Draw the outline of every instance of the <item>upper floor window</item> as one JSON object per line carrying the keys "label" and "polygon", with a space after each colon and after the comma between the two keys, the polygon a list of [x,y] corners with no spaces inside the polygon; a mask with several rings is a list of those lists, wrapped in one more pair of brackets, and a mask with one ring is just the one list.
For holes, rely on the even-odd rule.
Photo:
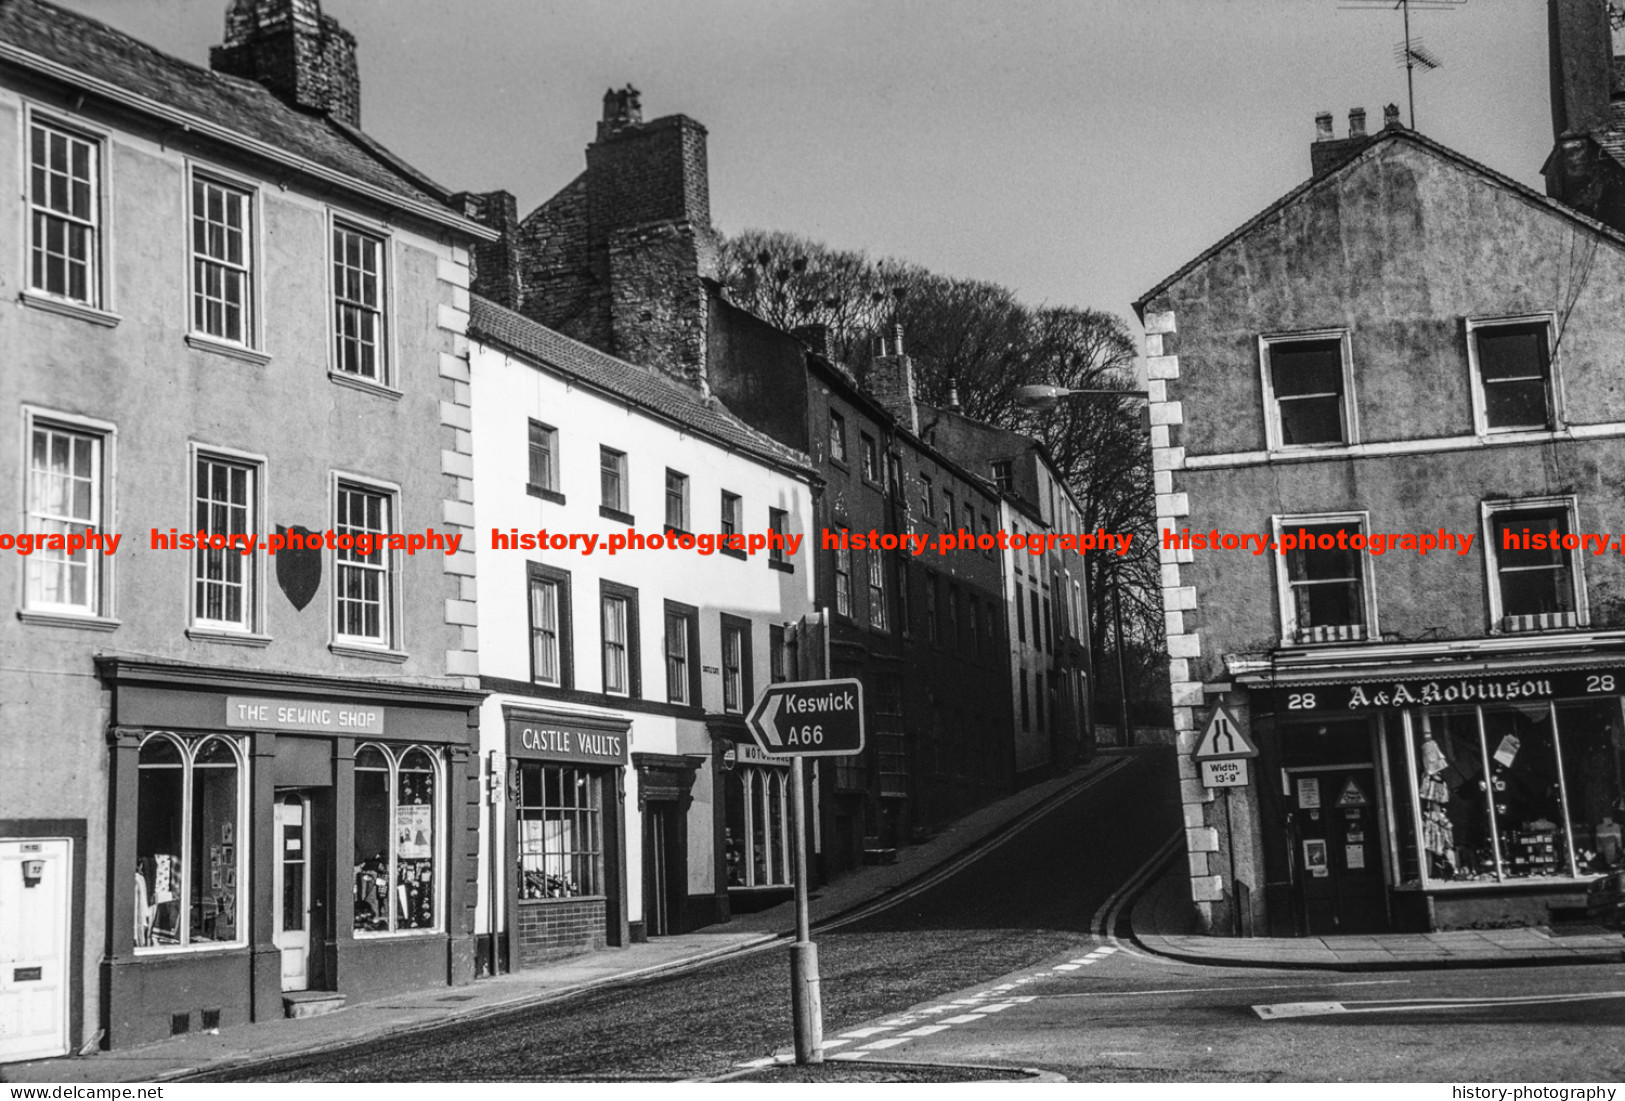
{"label": "upper floor window", "polygon": [[101,226],[100,169],[100,142],[64,127],[33,118],[29,127],[29,287],[47,294],[92,306],[100,306]]}
{"label": "upper floor window", "polygon": [[888,630],[885,557],[881,551],[872,549],[868,553],[868,606],[870,627],[877,630]]}
{"label": "upper floor window", "polygon": [[1283,639],[1287,642],[1308,643],[1354,641],[1375,637],[1375,608],[1368,575],[1369,557],[1364,551],[1364,514],[1280,518],[1276,519],[1276,544],[1288,549],[1277,559],[1282,588]]}
{"label": "upper floor window", "polygon": [[776,683],[789,679],[786,649],[786,637],[784,625],[772,624],[769,627],[769,663],[770,681]]}
{"label": "upper floor window", "polygon": [[740,533],[740,528],[742,508],[742,500],[739,495],[724,490],[721,494],[721,526],[722,534],[731,536]]}
{"label": "upper floor window", "polygon": [[[25,527],[34,536],[67,536],[105,528],[104,481],[103,476],[106,435],[35,420],[30,421]],[[100,550],[87,548],[73,551],[41,547],[25,558],[25,606],[30,610],[93,615],[104,614],[103,579],[105,557]]]}
{"label": "upper floor window", "polygon": [[242,553],[241,542],[257,539],[256,504],[258,469],[255,464],[199,453],[194,466],[194,530],[213,536],[225,536],[226,547],[197,547],[194,552],[194,621],[200,625],[250,631],[255,627],[258,555]]}
{"label": "upper floor window", "polygon": [[769,567],[787,571],[793,570],[786,558],[784,541],[787,530],[788,512],[783,509],[769,507]]}
{"label": "upper floor window", "polygon": [[1494,629],[1510,632],[1576,627],[1586,623],[1583,577],[1578,558],[1573,498],[1547,498],[1526,501],[1485,503],[1484,509],[1489,543],[1486,555],[1490,572],[1490,604]]}
{"label": "upper floor window", "polygon": [[835,550],[834,565],[835,611],[841,616],[850,617],[852,613],[851,549],[840,547]]}
{"label": "upper floor window", "polygon": [[335,317],[335,370],[381,384],[387,382],[384,343],[384,239],[344,225],[335,224],[333,228],[333,286]]}
{"label": "upper floor window", "polygon": [[843,414],[831,408],[829,412],[829,437],[830,457],[835,461],[846,462],[847,456],[845,422]]}
{"label": "upper floor window", "polygon": [[528,423],[528,475],[527,490],[537,493],[556,493],[559,487],[558,474],[558,432],[556,428],[532,419]]}
{"label": "upper floor window", "polygon": [[394,556],[383,544],[392,531],[393,500],[390,494],[367,486],[342,483],[337,486],[335,516],[335,603],[336,635],[342,640],[389,646],[392,641],[392,615],[396,585]]}
{"label": "upper floor window", "polygon": [[601,457],[600,466],[601,508],[623,514],[627,512],[627,457],[625,453],[601,445],[600,452]]}
{"label": "upper floor window", "polygon": [[697,609],[667,601],[665,611],[664,643],[667,679],[668,702],[681,705],[699,705],[698,666]]}
{"label": "upper floor window", "polygon": [[932,479],[928,476],[921,474],[921,496],[922,514],[925,519],[934,519],[936,503]]}
{"label": "upper floor window", "polygon": [[237,344],[252,345],[254,337],[252,311],[253,289],[252,193],[198,175],[192,179],[192,329],[196,332]]}
{"label": "upper floor window", "polygon": [[1555,422],[1551,362],[1552,321],[1547,317],[1478,322],[1468,321],[1469,354],[1473,370],[1475,416],[1479,432],[1551,428]]}
{"label": "upper floor window", "polygon": [[667,468],[665,479],[665,524],[667,528],[682,531],[688,531],[688,501],[689,479],[686,475]]}
{"label": "upper floor window", "polygon": [[874,438],[866,434],[861,434],[862,462],[862,475],[865,480],[872,483],[878,483],[881,479],[878,448]]}
{"label": "upper floor window", "polygon": [[721,620],[723,695],[723,711],[736,713],[744,711],[750,704],[752,699],[750,625],[748,620],[724,614]]}
{"label": "upper floor window", "polygon": [[954,522],[957,506],[954,494],[946,488],[943,492],[943,517],[945,527],[951,528]]}
{"label": "upper floor window", "polygon": [[1352,400],[1352,380],[1347,333],[1333,332],[1261,338],[1268,445],[1272,449],[1355,443],[1357,436]]}
{"label": "upper floor window", "polygon": [[1011,460],[997,460],[992,462],[992,472],[996,488],[1001,492],[1010,492],[1013,486],[1013,468]]}
{"label": "upper floor window", "polygon": [[528,563],[529,624],[531,645],[531,680],[536,683],[566,688],[573,688],[570,576],[567,572],[535,563]]}
{"label": "upper floor window", "polygon": [[893,495],[899,499],[903,499],[904,493],[902,469],[900,457],[895,454],[888,453],[886,457],[886,466],[888,474],[888,486]]}

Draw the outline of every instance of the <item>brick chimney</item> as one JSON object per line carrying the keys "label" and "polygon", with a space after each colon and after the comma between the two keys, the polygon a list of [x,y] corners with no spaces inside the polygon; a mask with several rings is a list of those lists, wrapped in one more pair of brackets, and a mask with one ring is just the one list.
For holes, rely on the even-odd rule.
{"label": "brick chimney", "polygon": [[911,433],[919,434],[919,419],[912,363],[904,348],[904,332],[901,323],[894,323],[889,329],[873,338],[872,356],[867,375],[867,388],[874,398]]}
{"label": "brick chimney", "polygon": [[515,197],[505,189],[484,193],[461,192],[451,196],[450,205],[468,218],[500,233],[499,240],[478,242],[471,247],[471,292],[508,308],[517,310],[521,308],[523,287],[518,253],[520,229]]}
{"label": "brick chimney", "polygon": [[360,127],[360,88],[354,36],[321,11],[319,0],[233,0],[227,14],[224,44],[211,49],[210,62],[214,70],[258,82],[290,106]]}
{"label": "brick chimney", "polygon": [[1328,112],[1321,112],[1316,115],[1316,137],[1311,146],[1312,176],[1320,176],[1349,160],[1368,144],[1372,139],[1366,132],[1366,114],[1364,108],[1352,108],[1348,117],[1349,129],[1347,138],[1335,139],[1332,128],[1332,115]]}

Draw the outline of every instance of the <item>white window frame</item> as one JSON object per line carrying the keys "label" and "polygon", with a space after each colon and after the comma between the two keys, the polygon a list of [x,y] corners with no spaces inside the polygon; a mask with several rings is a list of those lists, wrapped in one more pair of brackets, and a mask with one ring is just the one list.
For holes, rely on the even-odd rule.
{"label": "white window frame", "polygon": [[[204,617],[197,601],[197,550],[189,552],[191,559],[188,574],[188,637],[230,636],[227,640],[251,643],[270,640],[261,631],[266,621],[266,549],[258,544],[247,562],[249,595],[244,604],[245,622],[211,620]],[[197,470],[200,461],[209,459],[249,468],[252,478],[247,529],[259,544],[264,544],[263,521],[267,496],[265,485],[267,462],[265,456],[235,449],[192,442],[188,450],[188,474],[187,523],[180,530],[188,533],[199,530],[195,522],[198,497]],[[224,553],[242,557],[235,547]]]}
{"label": "white window frame", "polygon": [[[600,470],[599,489],[600,507],[624,514],[629,512],[629,458],[627,452],[600,443]],[[617,482],[617,498],[615,502],[606,501],[603,491],[603,474],[606,468],[604,462],[605,458],[612,455],[616,458],[615,467]]]}
{"label": "white window frame", "polygon": [[[544,492],[559,492],[560,479],[559,460],[559,429],[533,417],[528,417],[526,437],[526,470],[528,487]],[[546,456],[546,480],[539,482],[531,479],[533,457],[539,452]],[[539,434],[544,446],[538,447],[535,438]]]}
{"label": "white window frame", "polygon": [[[395,345],[395,327],[391,322],[394,315],[394,239],[390,227],[346,212],[330,211],[326,226],[327,237],[324,251],[327,295],[327,351],[330,379],[341,384],[392,394],[400,394]],[[377,239],[379,246],[379,301],[378,374],[373,378],[341,369],[338,351],[338,289],[335,278],[335,235],[342,230]]]}
{"label": "white window frame", "polygon": [[[331,641],[329,649],[355,656],[405,658],[402,625],[402,551],[385,550],[381,552],[385,566],[383,574],[387,588],[380,605],[381,617],[386,617],[382,638],[346,634],[342,631],[339,612],[341,551],[335,546],[328,556],[329,575],[333,593],[330,604]],[[330,477],[329,492],[329,526],[335,533],[339,530],[338,511],[339,492],[348,489],[381,496],[386,500],[389,513],[386,534],[399,534],[402,528],[400,513],[401,492],[399,486],[346,472],[334,471]]]}
{"label": "white window frame", "polygon": [[[176,731],[154,730],[141,739],[140,749],[156,739],[169,741],[176,746],[182,760],[182,830],[183,848],[180,891],[176,900],[185,940],[190,938],[190,868],[187,849],[193,840],[191,831],[194,763],[198,750],[211,739],[226,743],[235,756],[238,788],[234,859],[237,890],[236,939],[229,942],[184,943],[171,945],[132,946],[136,955],[173,955],[240,949],[246,945],[252,899],[248,875],[250,842],[248,813],[250,797],[248,752],[243,737],[217,732],[189,736]],[[137,810],[139,814],[139,747],[137,753]]]}
{"label": "white window frame", "polygon": [[[600,620],[602,652],[601,662],[604,678],[603,691],[607,696],[631,697],[631,643],[630,634],[631,622],[630,599],[618,592],[609,592],[600,595]],[[613,639],[610,632],[611,620],[610,611],[613,606],[619,609],[618,619],[619,639]],[[618,689],[611,687],[609,673],[617,669],[621,683]]]}
{"label": "white window frame", "polygon": [[[537,576],[527,570],[525,590],[526,610],[526,631],[531,683],[554,687],[565,687],[566,645],[565,618],[568,614],[565,605],[567,599],[565,585],[560,578],[545,576]],[[553,622],[550,629],[537,623],[534,592],[539,585],[551,587],[553,594]],[[546,636],[550,633],[552,642],[552,658],[556,674],[550,680],[541,675],[536,655],[537,635]]]}
{"label": "white window frame", "polygon": [[[1554,312],[1542,312],[1533,314],[1464,319],[1475,434],[1481,437],[1521,433],[1542,433],[1561,429],[1566,423],[1556,335],[1557,320]],[[1479,362],[1477,334],[1481,329],[1544,324],[1547,338],[1547,399],[1550,418],[1548,423],[1537,426],[1491,427],[1488,423],[1487,401]]]}
{"label": "white window frame", "polygon": [[[1372,555],[1366,550],[1354,550],[1355,558],[1360,564],[1365,621],[1363,625],[1364,638],[1298,639],[1297,634],[1294,594],[1289,572],[1288,552],[1273,554],[1280,628],[1280,644],[1284,647],[1300,647],[1335,642],[1353,643],[1381,639]],[[1280,547],[1283,534],[1301,527],[1314,527],[1332,524],[1358,524],[1360,533],[1369,538],[1372,532],[1368,510],[1344,512],[1276,515],[1271,517],[1272,535],[1276,547]]]}
{"label": "white window frame", "polygon": [[[1358,444],[1361,438],[1352,364],[1352,344],[1350,331],[1345,328],[1262,334],[1257,338],[1264,409],[1267,447],[1269,451],[1300,452],[1349,447]],[[1343,387],[1341,410],[1343,440],[1322,443],[1288,445],[1284,443],[1278,400],[1275,395],[1269,349],[1276,344],[1339,341]]]}
{"label": "white window frame", "polygon": [[[112,207],[108,159],[111,146],[109,131],[28,103],[20,114],[20,213],[22,221],[19,234],[22,299],[27,304],[106,325],[116,325],[119,319],[112,311],[113,295],[108,273],[113,270],[111,239]],[[32,179],[32,132],[36,126],[54,130],[93,146],[97,163],[92,179],[94,217],[86,299],[77,299],[33,285],[34,218],[34,197]]]}
{"label": "white window frame", "polygon": [[[262,259],[265,254],[263,243],[261,190],[254,181],[208,165],[192,162],[187,173],[185,194],[186,270],[186,341],[189,346],[220,352],[263,365],[270,358],[262,353]],[[201,254],[196,250],[194,190],[199,183],[242,194],[246,201],[245,212],[248,223],[244,233],[246,254],[243,339],[238,340],[208,332],[197,325],[196,297],[198,293],[196,270]],[[227,262],[204,257],[205,262],[223,264]]]}
{"label": "white window frame", "polygon": [[[690,531],[690,491],[691,481],[688,475],[667,466],[665,473],[663,504],[664,524],[666,528],[686,532]],[[672,506],[676,503],[679,523],[672,523]],[[673,492],[674,479],[676,484],[676,493]]]}
{"label": "white window frame", "polygon": [[[1494,517],[1506,513],[1565,510],[1569,533],[1578,535],[1581,531],[1578,518],[1577,499],[1573,494],[1531,498],[1485,500],[1480,504],[1481,523],[1490,619],[1490,635],[1517,634],[1542,630],[1581,629],[1589,627],[1589,608],[1582,549],[1567,551],[1572,592],[1574,600],[1574,624],[1528,625],[1508,626],[1498,579],[1500,547],[1494,538]],[[1520,619],[1537,619],[1541,617],[1516,617]]]}
{"label": "white window frame", "polygon": [[[22,407],[21,460],[21,530],[33,534],[31,468],[33,434],[39,428],[95,438],[96,444],[96,469],[93,510],[95,531],[103,535],[117,531],[114,506],[116,428],[111,422],[27,405]],[[105,629],[116,628],[113,578],[116,558],[97,551],[90,556],[92,593],[88,608],[69,604],[51,604],[29,600],[28,562],[33,556],[21,559],[24,564],[19,570],[18,617],[29,622],[50,622]]]}
{"label": "white window frame", "polygon": [[[431,744],[415,743],[391,743],[370,740],[355,746],[356,755],[366,748],[375,748],[381,752],[389,766],[387,770],[391,828],[387,895],[391,926],[399,920],[395,895],[398,853],[393,824],[396,820],[399,796],[399,774],[401,762],[413,750],[421,751],[431,762],[434,787],[433,817],[435,832],[435,854],[432,859],[434,903],[434,922],[431,928],[375,930],[350,929],[350,935],[357,939],[374,939],[441,935],[445,930],[445,883],[448,875],[447,810],[449,795],[446,790],[447,773],[443,750]],[[352,831],[355,810],[350,808]]]}
{"label": "white window frame", "polygon": [[[723,619],[721,626],[721,666],[723,682],[723,712],[728,713],[743,713],[749,703],[743,698],[745,671],[745,625]],[[728,698],[730,694],[734,697],[731,704]]]}

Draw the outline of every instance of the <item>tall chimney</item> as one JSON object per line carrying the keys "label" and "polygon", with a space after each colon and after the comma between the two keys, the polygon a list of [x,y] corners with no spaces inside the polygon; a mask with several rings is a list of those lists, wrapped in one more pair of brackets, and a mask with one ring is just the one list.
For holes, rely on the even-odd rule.
{"label": "tall chimney", "polygon": [[360,127],[360,88],[354,36],[321,10],[319,0],[234,0],[227,12],[224,44],[211,48],[210,63],[214,70],[260,83],[285,103],[304,111],[325,115],[353,126]]}
{"label": "tall chimney", "polygon": [[471,292],[513,310],[521,310],[523,289],[518,254],[519,221],[515,196],[503,189],[485,193],[461,192],[451,196],[450,205],[470,219],[499,232],[498,240],[477,242],[471,248]]}
{"label": "tall chimney", "polygon": [[896,322],[888,332],[884,331],[873,339],[873,355],[868,371],[868,389],[877,401],[911,433],[919,434],[919,422],[915,383],[911,360],[904,351],[903,326]]}
{"label": "tall chimney", "polygon": [[1549,62],[1553,132],[1554,141],[1559,141],[1567,134],[1607,129],[1610,123],[1609,112],[1612,78],[1612,36],[1604,0],[1548,0]]}

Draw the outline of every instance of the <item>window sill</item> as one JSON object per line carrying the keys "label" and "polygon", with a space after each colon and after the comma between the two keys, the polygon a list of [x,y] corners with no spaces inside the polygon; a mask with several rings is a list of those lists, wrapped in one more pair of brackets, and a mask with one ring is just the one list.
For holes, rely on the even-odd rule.
{"label": "window sill", "polygon": [[407,652],[399,651],[380,646],[371,646],[361,643],[334,641],[329,644],[329,651],[336,655],[360,658],[399,664],[408,660],[409,656]]}
{"label": "window sill", "polygon": [[790,563],[778,560],[770,559],[769,564],[770,569],[792,574],[795,572],[795,567]]}
{"label": "window sill", "polygon": [[117,314],[80,302],[59,298],[36,291],[25,289],[19,293],[19,300],[22,304],[48,312],[85,321],[99,326],[111,328],[117,326],[122,319]]}
{"label": "window sill", "polygon": [[186,335],[183,340],[190,348],[240,360],[261,367],[268,365],[272,360],[270,355],[243,345],[237,344],[205,334],[193,332]]}
{"label": "window sill", "polygon": [[388,931],[384,930],[354,930],[351,935],[356,940],[379,940],[444,935],[444,931],[438,928]]}
{"label": "window sill", "polygon": [[185,633],[189,639],[258,648],[268,646],[272,641],[271,636],[216,627],[196,626],[187,629]]}
{"label": "window sill", "polygon": [[1582,872],[1577,876],[1538,876],[1510,878],[1497,881],[1493,879],[1460,881],[1430,881],[1424,886],[1413,881],[1394,887],[1395,892],[1439,893],[1504,891],[1510,889],[1545,890],[1556,888],[1571,890],[1583,890],[1588,883],[1607,874]]}
{"label": "window sill", "polygon": [[748,555],[746,551],[724,547],[718,547],[718,553],[728,557],[737,559],[743,561],[748,559]]}
{"label": "window sill", "polygon": [[613,520],[631,526],[635,525],[635,519],[633,515],[605,505],[601,505],[598,510],[601,517]]}
{"label": "window sill", "polygon": [[531,496],[560,505],[566,504],[566,498],[564,494],[553,490],[547,489],[537,485],[526,483],[526,493]]}
{"label": "window sill", "polygon": [[17,618],[25,623],[44,626],[55,626],[87,630],[110,632],[121,626],[121,620],[114,618],[84,613],[23,609],[18,609]]}
{"label": "window sill", "polygon": [[365,379],[361,377],[329,369],[328,374],[329,379],[336,384],[389,399],[398,401],[403,396],[402,392],[386,385]]}
{"label": "window sill", "polygon": [[192,944],[184,945],[174,944],[136,946],[132,947],[132,955],[137,959],[170,958],[209,952],[226,952],[245,949],[249,946],[246,941]]}

